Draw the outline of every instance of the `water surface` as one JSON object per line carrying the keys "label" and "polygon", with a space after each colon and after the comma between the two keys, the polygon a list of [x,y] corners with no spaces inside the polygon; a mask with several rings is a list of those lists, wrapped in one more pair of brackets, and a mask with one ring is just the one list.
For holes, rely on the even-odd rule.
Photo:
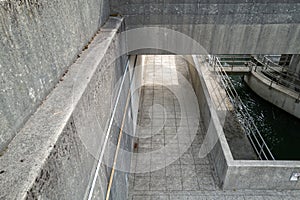
{"label": "water surface", "polygon": [[242,79],[242,76],[231,75],[230,78],[231,78],[235,88],[247,108],[248,112],[253,118],[258,128],[261,133],[274,156],[276,160],[300,160],[300,120],[266,101],[254,93],[247,85]]}

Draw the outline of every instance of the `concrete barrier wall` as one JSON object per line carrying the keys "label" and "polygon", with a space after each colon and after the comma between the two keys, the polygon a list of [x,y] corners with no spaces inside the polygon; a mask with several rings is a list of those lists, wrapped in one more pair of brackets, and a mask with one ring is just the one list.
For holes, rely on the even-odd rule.
{"label": "concrete barrier wall", "polygon": [[[299,15],[300,3],[293,0],[280,1],[280,0],[265,1],[253,0],[249,1],[245,0],[234,0],[230,1],[218,0],[211,1],[179,0],[150,1],[138,0],[127,0],[123,1],[117,0],[110,0],[111,13],[123,15],[126,21],[127,29],[141,28],[147,26],[155,26],[169,28],[185,34],[191,37],[198,42],[211,54],[280,54],[285,53],[292,54],[296,54],[300,52],[299,42],[300,40],[300,17]],[[143,52],[154,53],[158,52],[149,50]],[[198,52],[199,55],[204,52]],[[185,52],[180,53],[185,55]]]}
{"label": "concrete barrier wall", "polygon": [[270,88],[269,86],[271,85],[271,81],[268,79],[263,75],[257,72],[253,71],[252,70],[251,74],[245,76],[244,79],[247,84],[254,92],[267,101],[273,104],[289,113],[294,116],[300,119],[300,102],[297,102],[297,99],[299,99],[299,94],[288,89],[282,86],[275,83],[274,82]]}
{"label": "concrete barrier wall", "polygon": [[207,146],[205,147],[208,152],[216,172],[219,179],[219,184],[222,186],[225,179],[226,179],[229,162],[234,161],[228,145],[226,139],[216,112],[213,107],[212,104],[200,67],[204,67],[205,66],[200,66],[196,57],[193,58],[189,57],[189,69],[193,86],[198,99],[199,107],[201,116],[204,121],[204,126],[206,133]]}
{"label": "concrete barrier wall", "polygon": [[[44,102],[28,121],[12,141],[4,155],[0,157],[0,199],[82,199],[87,197],[93,184],[94,177],[96,178],[92,195],[93,199],[104,199],[106,194],[107,186],[111,171],[111,166],[105,164],[110,164],[115,154],[115,148],[111,148],[118,138],[127,95],[129,91],[129,76],[124,82],[124,86],[120,96],[120,100],[117,106],[116,114],[111,127],[111,131],[107,133],[110,120],[116,99],[118,86],[117,82],[121,78],[125,68],[125,57],[113,60],[124,41],[115,40],[118,30],[123,30],[122,20],[118,18],[110,18],[86,50],[81,55],[79,59],[71,66],[66,74]],[[128,183],[125,172],[116,172],[112,187],[111,196],[116,197],[121,194],[126,194]],[[121,141],[121,148],[131,149],[131,137],[125,135]],[[132,120],[126,119],[125,124],[126,130],[132,131]],[[120,157],[121,166],[128,166],[130,159]],[[102,163],[98,166],[98,173],[94,176],[99,159]],[[133,108],[129,107],[125,115],[131,112]]]}
{"label": "concrete barrier wall", "polygon": [[223,186],[224,189],[252,189],[285,190],[300,190],[300,181],[290,181],[290,178],[293,172],[300,172],[300,161],[234,161],[228,169],[226,177]]}
{"label": "concrete barrier wall", "polygon": [[217,116],[213,107],[209,102],[211,102],[210,97],[203,78],[203,70],[205,62],[200,62],[195,56],[193,66],[189,66],[193,85],[198,98],[202,118],[204,119],[205,128],[209,130],[212,137],[209,137],[209,141],[213,143],[217,141],[210,152],[210,156],[219,179],[220,186],[225,190],[246,189],[270,189],[274,190],[286,189],[284,190],[300,189],[300,181],[290,181],[290,178],[293,172],[300,173],[300,161],[285,161],[243,160],[234,160],[230,151],[219,120],[213,115]]}
{"label": "concrete barrier wall", "polygon": [[110,13],[108,0],[71,1],[67,0],[57,1],[33,0],[35,1],[15,1],[5,0],[0,2],[0,36],[1,40],[0,57],[0,146],[0,152],[5,148],[10,141],[22,127],[28,118],[36,109],[54,87],[71,64],[76,60],[77,56],[85,47],[95,34],[108,18]]}

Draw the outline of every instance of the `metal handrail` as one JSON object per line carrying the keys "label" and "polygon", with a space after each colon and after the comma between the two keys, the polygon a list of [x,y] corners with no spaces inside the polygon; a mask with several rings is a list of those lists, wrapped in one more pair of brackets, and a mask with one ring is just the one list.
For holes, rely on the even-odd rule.
{"label": "metal handrail", "polygon": [[[257,66],[257,64],[252,62],[249,62],[248,65],[254,67],[254,71],[257,71],[257,68],[260,68],[260,70],[264,75],[268,75],[265,77],[267,78],[271,81],[270,86],[271,87],[273,83],[278,84],[280,84],[284,86],[291,91],[299,93],[299,97],[300,95],[299,90],[300,92],[300,87],[299,85],[294,83],[296,81],[300,82],[300,79],[294,76],[290,76],[289,74],[286,74],[279,70],[276,70],[276,68],[280,68],[282,68],[281,66],[274,63],[272,64],[274,67],[270,66],[270,65],[268,64],[272,62],[268,62],[262,61],[263,62],[259,62],[264,66]],[[275,65],[277,67],[275,68],[274,69]],[[288,79],[292,79],[292,81],[290,80]]]}
{"label": "metal handrail", "polygon": [[[227,64],[228,65],[223,65],[221,66],[227,67],[231,67],[232,71],[234,69],[232,68],[238,64],[235,63],[244,63],[241,65],[243,65],[251,60],[251,56],[249,55],[217,55],[217,56],[222,64],[223,63]],[[240,59],[244,59],[245,60],[240,60]]]}
{"label": "metal handrail", "polygon": [[[283,76],[289,76],[287,77],[294,79],[295,81],[295,79],[299,81],[300,81],[299,76],[300,78],[300,74],[292,71],[288,69],[287,69],[280,65],[275,63],[269,58],[266,56],[264,56],[262,60],[261,59],[261,63],[265,66],[265,69],[270,69],[282,75]],[[280,71],[275,69],[278,68],[282,69]],[[257,60],[258,59],[260,61],[258,56]],[[283,72],[287,72],[288,73],[283,73]],[[274,67],[276,68],[272,68],[273,67]]]}
{"label": "metal handrail", "polygon": [[261,160],[276,160],[268,147],[268,146],[263,138],[254,122],[253,118],[251,116],[248,112],[245,105],[240,98],[233,85],[225,70],[224,70],[220,61],[217,57],[213,56],[209,56],[209,65],[213,68],[215,73],[218,77],[218,81],[220,85],[225,91],[230,101],[234,107],[234,110],[240,121],[241,125],[243,129],[254,149],[256,153]]}

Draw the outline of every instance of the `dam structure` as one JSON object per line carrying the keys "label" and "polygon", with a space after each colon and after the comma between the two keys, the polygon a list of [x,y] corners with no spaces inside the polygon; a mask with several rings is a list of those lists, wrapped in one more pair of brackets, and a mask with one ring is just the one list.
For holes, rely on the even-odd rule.
{"label": "dam structure", "polygon": [[87,1],[1,0],[0,5],[0,84],[0,199],[88,199],[122,200],[157,199],[196,199],[287,200],[300,198],[300,82],[300,1],[294,0],[212,0],[91,0]]}

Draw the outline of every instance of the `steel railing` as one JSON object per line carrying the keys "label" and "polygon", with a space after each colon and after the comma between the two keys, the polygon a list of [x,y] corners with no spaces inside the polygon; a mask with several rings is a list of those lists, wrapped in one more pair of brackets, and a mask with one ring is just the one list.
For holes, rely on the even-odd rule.
{"label": "steel railing", "polygon": [[227,96],[234,109],[233,110],[237,117],[240,123],[243,130],[247,136],[253,148],[258,156],[262,160],[275,160],[275,159],[266,143],[255,124],[253,119],[249,113],[246,107],[240,98],[234,87],[234,86],[229,77],[223,68],[221,62],[217,57],[213,56],[208,56],[210,66],[215,76],[217,81],[222,89],[225,90]]}
{"label": "steel railing", "polygon": [[272,70],[277,73],[281,75],[283,77],[289,78],[295,80],[300,81],[300,74],[290,70],[287,68],[278,64],[273,62],[268,56],[257,56],[259,57],[254,57],[255,60],[259,62],[263,65],[263,69],[266,70]]}
{"label": "steel railing", "polygon": [[255,58],[257,62],[258,62],[263,66],[258,66],[257,63],[251,62],[247,64],[252,67],[255,71],[259,70],[261,73],[265,75],[265,77],[269,79],[270,83],[269,87],[272,87],[273,84],[279,84],[283,86],[287,89],[293,92],[298,93],[298,96],[296,100],[298,103],[300,100],[300,84],[299,86],[300,81],[299,74],[289,71],[283,67],[275,63],[268,58],[266,57],[262,57],[264,58]]}
{"label": "steel railing", "polygon": [[[245,65],[243,64],[250,62],[248,61],[252,59],[251,55],[216,55],[219,59],[222,66],[227,67],[231,67],[231,70],[233,70],[234,66],[240,66]],[[224,66],[223,64],[224,62]]]}

